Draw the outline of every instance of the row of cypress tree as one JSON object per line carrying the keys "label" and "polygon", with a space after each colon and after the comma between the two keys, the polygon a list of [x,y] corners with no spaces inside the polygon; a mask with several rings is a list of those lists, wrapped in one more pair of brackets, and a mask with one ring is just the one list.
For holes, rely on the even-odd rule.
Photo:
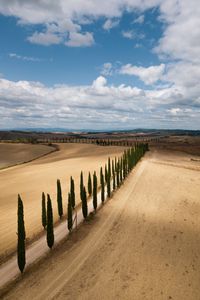
{"label": "row of cypress tree", "polygon": [[[124,146],[131,147],[135,145],[135,143],[144,143],[154,141],[158,141],[159,139],[152,138],[148,137],[142,139],[140,138],[135,138],[135,140],[129,139],[113,139],[91,138],[84,137],[80,138],[74,137],[65,137],[61,138],[57,137],[53,137],[50,139],[40,139],[35,141],[35,143],[41,143],[39,142],[51,144],[54,143],[79,143],[90,144],[94,144],[102,146]],[[25,141],[21,141],[23,142],[27,142],[26,139]]]}
{"label": "row of cypress tree", "polygon": [[[148,143],[140,143],[131,148],[125,150],[122,156],[111,161],[109,157],[106,165],[105,163],[104,174],[102,166],[100,169],[100,194],[102,205],[104,202],[106,197],[111,198],[111,191],[115,191],[115,189],[120,187],[124,180],[132,169],[148,149]],[[21,272],[23,272],[26,262],[25,247],[26,237],[24,219],[24,214],[23,203],[19,194],[18,196],[18,229],[17,233],[18,237],[17,251],[18,255],[18,265]],[[44,193],[42,193],[42,225],[46,231],[47,246],[51,249],[54,244],[53,210],[52,207],[52,202],[49,194],[47,194],[47,201]],[[68,194],[67,217],[67,226],[69,231],[71,231],[73,227],[73,212],[75,209],[75,185],[72,176],[70,179],[70,191]],[[98,205],[97,197],[98,193],[98,184],[96,172],[95,170],[92,177],[89,171],[87,187],[89,197],[92,197],[94,211],[96,212]],[[84,219],[87,219],[88,213],[87,194],[83,179],[83,173],[81,170],[80,179],[80,196],[82,207],[82,212]],[[57,181],[57,198],[58,214],[61,220],[63,214],[63,205],[61,184],[59,178]],[[105,187],[107,187],[107,193],[105,193]]]}
{"label": "row of cypress tree", "polygon": [[[111,191],[113,191],[121,185],[129,173],[148,149],[148,144],[144,143],[140,144],[137,144],[133,147],[124,151],[123,155],[119,158],[111,161],[108,157],[108,162],[105,166],[104,173],[103,175],[103,167],[100,168],[100,180],[101,198],[101,202],[104,203],[105,199],[105,185],[107,188],[107,197],[110,198],[111,196]],[[93,185],[92,182],[91,175],[89,172],[88,179],[88,196],[92,196],[93,202],[93,206],[95,213],[98,207],[97,194],[97,176],[95,171],[93,177]],[[82,211],[84,219],[87,219],[88,215],[87,194],[83,179],[83,172],[81,172],[80,177],[80,195],[82,206]],[[112,188],[111,186],[112,183]]]}

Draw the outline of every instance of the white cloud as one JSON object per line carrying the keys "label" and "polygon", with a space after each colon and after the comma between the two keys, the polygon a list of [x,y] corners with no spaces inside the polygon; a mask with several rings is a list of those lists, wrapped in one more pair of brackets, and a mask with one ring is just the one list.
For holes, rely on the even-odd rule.
{"label": "white cloud", "polygon": [[158,45],[155,49],[156,52],[162,56],[168,56],[173,59],[178,59],[200,63],[200,6],[198,0],[190,0],[192,1],[185,0],[179,1],[172,0],[168,1],[163,1],[160,6],[161,14],[161,20],[166,23],[166,28],[164,32],[163,36],[160,40]]}
{"label": "white cloud", "polygon": [[113,28],[118,26],[119,24],[119,20],[115,20],[107,19],[103,25],[103,29],[108,31]]}
{"label": "white cloud", "polygon": [[129,39],[132,39],[136,38],[136,34],[134,30],[130,30],[126,31],[122,31],[122,36]]}
{"label": "white cloud", "polygon": [[41,62],[42,60],[42,59],[35,57],[25,56],[19,55],[15,53],[9,53],[9,57],[12,58],[26,61],[37,62]]}
{"label": "white cloud", "polygon": [[108,63],[104,63],[102,69],[101,70],[101,74],[105,76],[109,76],[113,75],[113,67],[111,63],[107,62]]}
{"label": "white cloud", "polygon": [[188,108],[184,109],[186,108],[181,108],[173,107],[175,108],[168,109],[166,112],[169,116],[178,120],[178,119],[182,118],[183,121],[188,120],[188,116],[196,118],[199,112],[200,111],[193,111],[192,109]]}
{"label": "white cloud", "polygon": [[142,67],[132,66],[131,64],[127,64],[127,65],[122,66],[119,72],[122,74],[138,76],[145,84],[153,84],[159,80],[161,79],[165,69],[165,65],[163,64],[162,64],[158,66],[154,66],[146,67],[148,68]]}
{"label": "white cloud", "polygon": [[[83,110],[87,110],[87,119],[100,121],[104,118],[113,125],[115,120],[120,123],[120,118],[129,122],[134,119],[137,123],[137,117],[124,110],[133,111],[138,110],[140,119],[144,116],[149,122],[157,120],[156,114],[159,115],[159,120],[169,122],[173,115],[178,120],[176,124],[181,124],[181,112],[185,113],[183,117],[199,128],[200,83],[200,9],[199,0],[142,0],[119,0],[109,1],[85,0],[71,1],[61,0],[55,1],[51,0],[47,1],[0,0],[0,13],[9,16],[15,16],[22,25],[42,25],[44,29],[35,33],[27,39],[32,42],[46,45],[62,43],[68,46],[89,46],[94,44],[94,36],[91,31],[84,33],[84,24],[94,22],[101,18],[107,19],[107,28],[112,25],[113,20],[119,20],[125,11],[131,12],[135,11],[141,14],[135,21],[140,24],[144,21],[142,17],[147,9],[157,7],[159,12],[159,19],[164,23],[162,35],[154,50],[163,60],[167,57],[167,61],[159,66],[153,66],[148,68],[126,65],[121,68],[121,73],[137,76],[147,84],[154,84],[160,79],[164,80],[165,85],[158,85],[152,90],[141,90],[134,87],[122,85],[109,87],[103,78],[97,80],[90,86],[71,87],[65,86],[55,86],[51,88],[28,82],[21,82],[1,81],[0,90],[1,111],[5,111],[10,118],[23,112],[27,115],[30,123],[30,115],[35,113],[35,117],[41,115],[45,112],[52,113],[53,109],[57,111],[59,118],[64,119],[63,114],[54,104],[58,102],[64,106],[69,115],[70,108],[79,108],[81,113],[75,112],[81,120],[85,120]],[[145,37],[132,30],[123,31],[124,37],[136,40]],[[106,65],[100,74],[107,76],[113,73],[113,66]],[[69,98],[71,102],[66,104],[63,99]],[[36,106],[32,103],[33,99],[37,102]],[[145,107],[146,111],[141,112],[141,108]],[[72,114],[67,120],[73,120]],[[38,99],[42,98],[42,104]],[[11,107],[13,102],[13,110]]]}
{"label": "white cloud", "polygon": [[179,108],[173,108],[168,110],[170,114],[175,115],[177,115],[181,112],[183,111]]}
{"label": "white cloud", "polygon": [[137,42],[134,46],[134,48],[138,49],[136,48],[142,48],[142,44],[138,43]]}
{"label": "white cloud", "polygon": [[106,78],[102,76],[100,76],[95,80],[93,82],[92,87],[93,87],[97,90],[101,89],[103,86],[104,88],[107,82]]}
{"label": "white cloud", "polygon": [[137,23],[135,24],[139,23],[137,24],[142,24],[143,23],[145,18],[144,15],[141,15],[133,21],[133,24]]}
{"label": "white cloud", "polygon": [[86,47],[90,46],[94,44],[94,41],[93,34],[89,32],[84,33],[74,32],[70,32],[69,36],[69,40],[64,44],[70,47]]}
{"label": "white cloud", "polygon": [[[0,5],[0,13],[10,16],[15,16],[21,24],[43,24],[47,28],[46,32],[37,32],[28,39],[33,42],[39,42],[45,45],[52,43],[55,44],[62,41],[60,36],[61,32],[67,36],[70,32],[74,32],[82,33],[82,28],[80,24],[84,24],[84,20],[94,21],[101,17],[107,18],[105,25],[108,29],[112,25],[113,19],[120,18],[124,11],[132,12],[133,11],[141,12],[141,14],[134,22],[143,23],[144,13],[149,8],[158,7],[160,12],[160,18],[165,24],[164,34],[156,48],[156,52],[163,56],[166,55],[176,59],[180,59],[190,61],[200,61],[199,52],[200,54],[200,9],[199,0],[183,0],[179,1],[175,0],[145,0],[141,1],[137,0],[118,0],[112,1],[102,0],[100,4],[98,0],[87,0],[71,1],[61,0],[57,1],[51,0],[47,1],[39,0],[35,1],[13,0],[1,0]],[[57,27],[57,31],[53,35],[47,29],[51,26]],[[134,34],[124,32],[128,38],[134,38]]]}
{"label": "white cloud", "polygon": [[48,32],[34,32],[32,36],[30,36],[27,38],[31,43],[45,45],[43,46],[48,46],[54,44],[60,44],[62,41],[62,37],[53,33],[46,31]]}
{"label": "white cloud", "polygon": [[88,123],[91,127],[93,123],[98,124],[102,124],[102,120],[108,122],[112,125],[117,121],[120,127],[121,122],[120,117],[127,117],[127,109],[129,114],[139,110],[137,100],[145,96],[141,90],[133,87],[123,85],[117,86],[108,86],[105,78],[101,75],[88,86],[76,86],[58,85],[51,87],[47,87],[37,82],[20,81],[15,82],[4,79],[0,79],[0,105],[4,112],[4,116],[0,111],[0,121],[1,129],[5,121],[7,125],[14,126],[37,126],[38,124],[48,126],[71,126],[75,124],[74,126],[83,128]]}
{"label": "white cloud", "polygon": [[102,0],[100,4],[98,0],[85,0],[71,1],[61,0],[57,1],[51,0],[47,1],[39,0],[35,1],[31,0],[27,1],[21,0],[1,0],[0,5],[0,13],[7,16],[16,16],[18,24],[26,26],[31,24],[34,25],[44,25],[45,30],[33,33],[28,39],[31,43],[36,43],[47,46],[48,45],[62,43],[66,45],[73,46],[77,45],[77,47],[86,45],[88,46],[94,44],[92,33],[88,34],[84,38],[83,45],[78,42],[68,41],[66,39],[69,35],[75,32],[79,35],[85,35],[82,31],[82,26],[103,17],[107,19],[103,26],[106,31],[118,25],[119,19],[125,10],[132,11],[135,9],[144,10],[151,7],[156,4],[159,0],[144,0],[142,4],[137,0],[118,0],[112,1]]}
{"label": "white cloud", "polygon": [[137,39],[142,39],[146,36],[142,33],[138,33],[134,30],[129,30],[125,31],[122,31],[122,36],[128,39],[132,39],[130,40]]}
{"label": "white cloud", "polygon": [[[19,81],[15,82],[4,79],[0,79],[0,124],[1,128],[10,127],[33,127],[42,126],[46,127],[81,128],[131,128],[140,126],[145,127],[168,127],[172,126],[182,128],[200,128],[200,99],[193,99],[199,106],[194,108],[192,102],[188,104],[188,95],[183,91],[174,86],[157,90],[143,90],[136,87],[128,86],[123,84],[116,86],[108,84],[105,77],[100,76],[90,85],[77,86],[59,85],[48,87],[38,82]],[[169,122],[171,117],[175,117],[172,124]],[[144,124],[142,120],[146,120]]]}

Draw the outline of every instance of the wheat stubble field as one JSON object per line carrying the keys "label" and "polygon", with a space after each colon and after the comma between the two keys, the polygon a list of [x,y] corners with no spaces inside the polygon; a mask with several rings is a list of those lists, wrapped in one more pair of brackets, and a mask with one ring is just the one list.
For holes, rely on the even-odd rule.
{"label": "wheat stubble field", "polygon": [[14,143],[0,143],[0,169],[6,168],[15,165],[31,161],[37,158],[47,154],[55,150],[53,147],[45,145],[36,144],[36,145],[32,144]]}
{"label": "wheat stubble field", "polygon": [[[71,175],[75,179],[76,189],[76,199],[78,204],[80,202],[79,193],[79,179],[81,170],[83,171],[85,184],[87,185],[88,172],[96,170],[99,176],[99,168],[107,162],[108,155],[112,158],[116,156],[120,156],[125,148],[123,147],[103,147],[87,144],[59,144],[60,150],[28,163],[16,166],[6,169],[0,170],[0,209],[1,213],[0,224],[0,234],[1,238],[0,249],[0,255],[2,262],[7,254],[16,249],[17,235],[16,237],[17,219],[17,194],[20,193],[24,203],[25,221],[27,238],[29,239],[42,230],[41,219],[41,192],[50,193],[53,202],[54,214],[54,221],[58,220],[56,193],[56,180],[60,178],[62,186],[64,210],[66,214],[67,195],[69,188],[69,180]],[[3,156],[6,157],[6,152]],[[35,150],[33,145],[33,152]]]}
{"label": "wheat stubble field", "polygon": [[200,200],[200,164],[198,157],[176,151],[152,149],[142,160],[132,172],[123,185],[115,194],[113,198],[100,210],[93,220],[84,225],[50,255],[44,261],[32,268],[31,272],[27,272],[22,280],[6,295],[5,299],[72,299],[134,299],[139,300],[148,299],[192,299],[200,299]]}

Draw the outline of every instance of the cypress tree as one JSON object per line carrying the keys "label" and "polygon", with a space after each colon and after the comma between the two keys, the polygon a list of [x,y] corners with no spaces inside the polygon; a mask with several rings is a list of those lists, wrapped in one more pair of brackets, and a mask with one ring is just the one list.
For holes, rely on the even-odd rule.
{"label": "cypress tree", "polygon": [[84,186],[83,181],[83,173],[81,170],[80,179],[80,197],[82,201],[83,194],[83,190]]}
{"label": "cypress tree", "polygon": [[48,193],[47,196],[47,244],[49,248],[52,248],[54,244],[54,237],[53,220],[53,215],[51,199]]}
{"label": "cypress tree", "polygon": [[94,172],[93,177],[93,206],[96,213],[97,205],[97,179],[96,172]]}
{"label": "cypress tree", "polygon": [[85,187],[83,187],[82,196],[82,211],[84,219],[86,219],[88,215],[88,211],[87,200],[87,196]]}
{"label": "cypress tree", "polygon": [[108,172],[107,175],[107,196],[110,197],[111,195],[111,187],[110,178],[111,180],[110,172]]}
{"label": "cypress tree", "polygon": [[115,180],[115,169],[114,162],[112,159],[112,169],[113,183],[113,189],[114,191],[116,187]]}
{"label": "cypress tree", "polygon": [[105,181],[107,184],[108,173],[107,169],[107,165],[105,165]]}
{"label": "cypress tree", "polygon": [[129,150],[125,151],[124,158],[124,169],[125,173],[124,177],[128,177],[127,176],[129,172],[129,151],[127,151]]}
{"label": "cypress tree", "polygon": [[42,194],[42,225],[44,228],[45,230],[47,223],[46,208],[46,201],[44,191]]}
{"label": "cypress tree", "polygon": [[71,176],[70,181],[70,190],[71,204],[72,208],[75,209],[75,187],[73,178]]}
{"label": "cypress tree", "polygon": [[104,203],[105,197],[105,190],[104,181],[104,177],[102,168],[101,166],[100,172],[100,176],[101,190],[101,199],[102,203]]}
{"label": "cypress tree", "polygon": [[119,171],[119,161],[118,159],[117,166],[117,187],[121,186],[120,185]]}
{"label": "cypress tree", "polygon": [[129,148],[127,151],[127,153],[126,166],[127,170],[127,174],[130,173],[131,169],[131,152]]}
{"label": "cypress tree", "polygon": [[121,179],[120,175],[121,171],[121,162],[119,157],[118,162],[118,166],[119,170],[118,168],[119,174],[119,185],[121,185]]}
{"label": "cypress tree", "polygon": [[91,175],[89,171],[88,180],[88,193],[90,197],[92,194],[92,184]]}
{"label": "cypress tree", "polygon": [[62,197],[62,193],[60,180],[58,178],[57,183],[57,197],[58,213],[61,220],[63,213]]}
{"label": "cypress tree", "polygon": [[115,156],[115,172],[117,168],[117,160]]}
{"label": "cypress tree", "polygon": [[26,263],[25,244],[26,235],[25,233],[24,216],[23,203],[21,199],[20,195],[18,195],[18,232],[17,230],[18,238],[17,250],[18,260],[18,266],[21,272],[22,274]]}
{"label": "cypress tree", "polygon": [[111,175],[111,167],[110,156],[108,159],[108,176],[110,179]]}
{"label": "cypress tree", "polygon": [[126,165],[125,159],[125,155],[123,153],[122,160],[122,167],[123,181],[125,179]]}
{"label": "cypress tree", "polygon": [[120,160],[120,181],[122,184],[123,177],[123,173],[122,175],[123,170],[122,167],[123,169],[122,162],[122,157]]}
{"label": "cypress tree", "polygon": [[123,172],[124,168],[124,160],[122,155],[121,160],[121,175],[122,181],[123,183],[124,176]]}
{"label": "cypress tree", "polygon": [[68,224],[68,230],[71,231],[73,226],[73,221],[72,210],[71,199],[71,195],[72,194],[68,193],[68,212],[67,216]]}

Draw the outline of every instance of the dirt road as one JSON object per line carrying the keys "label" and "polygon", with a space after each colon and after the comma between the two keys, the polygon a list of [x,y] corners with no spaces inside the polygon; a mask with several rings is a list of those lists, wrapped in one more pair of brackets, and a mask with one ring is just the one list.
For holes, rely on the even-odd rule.
{"label": "dirt road", "polygon": [[51,253],[48,258],[30,270],[3,299],[126,299],[142,300],[147,299],[157,300],[162,299],[193,300],[200,299],[200,200],[200,163],[191,161],[191,156],[177,153],[153,153],[148,154],[130,175],[123,186],[116,192],[114,196],[98,213],[93,220],[84,225],[65,242]]}

